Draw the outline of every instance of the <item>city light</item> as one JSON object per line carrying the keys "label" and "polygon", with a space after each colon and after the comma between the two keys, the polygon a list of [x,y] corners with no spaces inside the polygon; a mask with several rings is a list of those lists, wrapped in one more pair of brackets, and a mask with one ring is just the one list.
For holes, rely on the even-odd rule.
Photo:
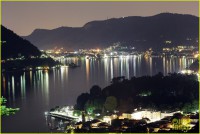
{"label": "city light", "polygon": [[47,110],[45,113],[44,111],[44,115],[47,116],[48,114]]}

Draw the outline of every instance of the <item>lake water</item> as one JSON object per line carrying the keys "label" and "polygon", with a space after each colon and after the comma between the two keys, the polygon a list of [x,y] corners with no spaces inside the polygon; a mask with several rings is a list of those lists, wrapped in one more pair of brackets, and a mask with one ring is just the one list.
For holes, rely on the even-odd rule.
{"label": "lake water", "polygon": [[6,116],[2,117],[2,132],[46,132],[50,132],[49,128],[47,127],[44,112],[47,111],[56,106],[75,105],[77,96],[84,92],[89,92],[90,88],[94,85],[98,85],[103,88],[109,85],[112,78],[119,76],[124,76],[128,79],[134,76],[138,77],[145,75],[153,75],[161,71],[165,75],[171,72],[178,72],[183,69],[187,67],[194,62],[194,59],[182,58],[176,58],[178,57],[170,58],[164,57],[160,58],[156,57],[152,58],[150,57],[146,58],[142,57],[128,56],[130,57],[118,58],[94,59],[90,59],[66,58],[60,62],[67,63],[73,62],[81,66],[76,68],[64,68],[45,71],[40,70],[36,71],[17,72],[11,73],[2,74],[1,95],[7,98],[7,107],[17,107],[21,109],[14,115]]}

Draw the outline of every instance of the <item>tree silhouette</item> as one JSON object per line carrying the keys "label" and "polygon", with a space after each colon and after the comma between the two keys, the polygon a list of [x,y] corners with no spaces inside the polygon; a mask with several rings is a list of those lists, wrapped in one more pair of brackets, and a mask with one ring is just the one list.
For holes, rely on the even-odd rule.
{"label": "tree silhouette", "polygon": [[89,100],[90,96],[88,93],[82,93],[79,97],[78,95],[76,107],[78,110],[84,110],[84,107],[87,101]]}
{"label": "tree silhouette", "polygon": [[111,112],[115,110],[117,106],[117,100],[114,96],[111,96],[107,97],[104,105],[106,109],[107,110]]}
{"label": "tree silhouette", "polygon": [[90,90],[90,96],[93,98],[99,97],[101,94],[101,89],[98,85],[94,85]]}

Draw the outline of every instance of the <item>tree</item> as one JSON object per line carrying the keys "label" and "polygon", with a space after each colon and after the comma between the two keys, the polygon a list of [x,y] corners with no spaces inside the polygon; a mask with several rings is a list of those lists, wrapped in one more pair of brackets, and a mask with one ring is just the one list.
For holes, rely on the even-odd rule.
{"label": "tree", "polygon": [[93,104],[90,100],[88,100],[85,105],[85,110],[87,113],[88,114],[93,114],[93,112],[95,109],[94,105]]}
{"label": "tree", "polygon": [[0,106],[1,104],[0,108],[1,106],[1,110],[0,114],[3,115],[7,115],[7,116],[11,114],[15,114],[16,111],[19,111],[19,108],[7,108],[5,105],[5,104],[7,100],[3,97],[0,98],[0,104],[1,102]]}
{"label": "tree", "polygon": [[102,110],[104,104],[104,100],[99,98],[96,99],[88,100],[85,105],[84,107],[87,113],[95,113],[92,111],[97,110]]}
{"label": "tree", "polygon": [[152,110],[158,109],[157,108],[157,107],[155,103],[151,101],[149,102],[148,103],[147,108],[151,109]]}
{"label": "tree", "polygon": [[193,100],[192,105],[191,103],[191,108],[192,112],[196,112],[199,108],[199,101],[197,100]]}
{"label": "tree", "polygon": [[182,110],[184,113],[188,113],[191,112],[192,107],[191,103],[185,103],[182,109]]}
{"label": "tree", "polygon": [[113,84],[119,83],[124,81],[125,80],[125,76],[120,76],[122,77],[114,77],[111,82]]}
{"label": "tree", "polygon": [[84,110],[84,107],[87,101],[89,100],[90,96],[88,93],[83,93],[79,96],[78,96],[77,100],[76,109],[80,110]]}
{"label": "tree", "polygon": [[82,114],[83,113],[79,110],[74,110],[73,113],[74,116],[81,116]]}
{"label": "tree", "polygon": [[107,97],[104,105],[106,110],[111,111],[115,110],[117,106],[117,100],[114,96],[110,96],[108,97]]}
{"label": "tree", "polygon": [[98,85],[94,85],[90,90],[90,92],[91,98],[95,98],[100,96],[101,94],[101,89]]}

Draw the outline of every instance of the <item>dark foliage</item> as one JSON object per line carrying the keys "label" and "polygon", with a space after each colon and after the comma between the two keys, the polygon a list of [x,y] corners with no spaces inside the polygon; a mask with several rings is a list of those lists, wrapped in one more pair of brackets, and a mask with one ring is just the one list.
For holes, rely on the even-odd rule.
{"label": "dark foliage", "polygon": [[90,95],[92,98],[96,98],[100,96],[101,96],[101,89],[98,85],[94,85],[90,90]]}
{"label": "dark foliage", "polygon": [[[173,73],[174,74],[169,74],[165,76],[161,73],[156,74],[158,75],[150,76],[134,77],[129,80],[124,79],[113,83],[107,87],[103,88],[101,97],[105,99],[110,96],[116,97],[119,110],[133,110],[133,107],[137,108],[139,107],[146,108],[150,108],[160,110],[181,110],[188,109],[188,103],[191,111],[198,107],[197,101],[199,96],[198,91],[199,83],[197,79],[196,75],[185,75]],[[87,100],[92,100],[91,95],[86,93],[79,96],[77,100],[77,105],[79,105],[79,108],[83,108]]]}
{"label": "dark foliage", "polygon": [[84,107],[87,101],[89,100],[90,96],[88,93],[82,93],[79,97],[78,95],[77,102],[76,109],[80,110],[84,110]]}

